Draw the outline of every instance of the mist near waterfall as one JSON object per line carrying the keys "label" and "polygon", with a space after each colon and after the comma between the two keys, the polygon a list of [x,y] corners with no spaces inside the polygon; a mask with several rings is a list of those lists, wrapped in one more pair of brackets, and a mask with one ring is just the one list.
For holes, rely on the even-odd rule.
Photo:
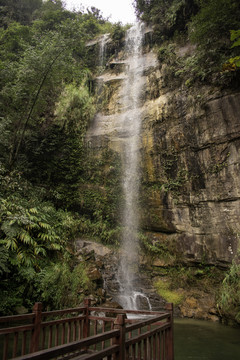
{"label": "mist near waterfall", "polygon": [[142,55],[142,50],[144,31],[144,24],[138,23],[127,31],[126,36],[125,51],[126,57],[125,61],[126,65],[126,76],[122,86],[122,132],[124,137],[122,155],[122,166],[123,170],[122,182],[124,202],[123,208],[122,227],[123,225],[120,262],[118,272],[118,279],[120,286],[120,292],[118,300],[124,308],[135,309],[138,307],[138,301],[141,294],[136,287],[136,274],[138,271],[138,256],[137,256],[139,220],[139,207],[138,203],[139,199],[140,173],[139,167],[141,141],[140,137],[141,131],[141,96],[144,84],[143,70],[144,66],[144,58]]}

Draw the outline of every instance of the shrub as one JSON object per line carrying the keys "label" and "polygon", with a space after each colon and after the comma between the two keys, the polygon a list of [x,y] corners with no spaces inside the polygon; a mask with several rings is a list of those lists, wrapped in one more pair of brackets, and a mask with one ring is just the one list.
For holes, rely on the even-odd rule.
{"label": "shrub", "polygon": [[223,280],[219,295],[218,306],[221,316],[231,317],[235,319],[240,324],[240,264],[235,261],[234,260],[232,264],[226,275],[225,279]]}
{"label": "shrub", "polygon": [[177,293],[177,292],[170,289],[170,284],[167,282],[162,280],[158,280],[155,285],[155,287],[159,295],[164,298],[167,302],[174,303],[172,304],[177,305],[181,304],[184,299],[184,296],[181,294]]}

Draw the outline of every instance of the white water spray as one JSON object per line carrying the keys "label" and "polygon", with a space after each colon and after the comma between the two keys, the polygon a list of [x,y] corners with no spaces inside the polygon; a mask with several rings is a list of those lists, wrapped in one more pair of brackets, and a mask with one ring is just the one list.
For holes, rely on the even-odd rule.
{"label": "white water spray", "polygon": [[99,43],[99,64],[102,68],[104,65],[105,61],[106,49],[106,45],[109,39],[109,34],[105,34],[101,36]]}
{"label": "white water spray", "polygon": [[138,310],[141,296],[145,300],[145,295],[136,290],[138,287],[136,274],[138,270],[138,255],[137,257],[139,218],[138,209],[139,189],[140,181],[139,166],[141,122],[141,98],[144,82],[143,72],[144,66],[144,58],[142,55],[142,46],[144,31],[144,25],[139,23],[128,30],[126,37],[125,51],[127,55],[126,64],[126,77],[122,89],[122,117],[121,121],[122,125],[123,149],[123,178],[122,182],[123,188],[124,202],[123,217],[122,250],[118,273],[118,279],[120,286],[120,293],[118,299],[119,303],[125,308]]}

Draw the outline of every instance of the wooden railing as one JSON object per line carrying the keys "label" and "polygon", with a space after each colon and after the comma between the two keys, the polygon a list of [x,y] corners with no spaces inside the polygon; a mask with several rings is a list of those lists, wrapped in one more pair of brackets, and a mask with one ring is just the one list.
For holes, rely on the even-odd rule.
{"label": "wooden railing", "polygon": [[[83,307],[47,312],[42,312],[41,303],[35,303],[32,314],[4,317],[0,318],[0,350],[1,359],[6,360],[16,358],[23,360],[32,359],[93,359],[122,360],[126,359],[163,360],[173,360],[173,331],[172,304],[167,304],[166,312],[132,311],[133,310],[112,309],[100,307],[91,307],[90,300],[86,299]],[[130,314],[139,317],[131,320]]]}

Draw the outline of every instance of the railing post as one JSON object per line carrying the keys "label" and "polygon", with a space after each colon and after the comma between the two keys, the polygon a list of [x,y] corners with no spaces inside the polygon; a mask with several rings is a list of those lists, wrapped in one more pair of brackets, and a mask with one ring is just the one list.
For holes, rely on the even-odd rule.
{"label": "railing post", "polygon": [[42,303],[38,302],[39,303],[35,303],[33,307],[33,313],[35,314],[34,323],[34,327],[31,339],[31,345],[30,352],[34,352],[38,351],[39,347],[40,337],[41,328],[42,314]]}
{"label": "railing post", "polygon": [[173,303],[167,303],[166,305],[166,309],[170,314],[169,319],[168,319],[170,323],[170,327],[167,331],[166,347],[167,355],[167,360],[174,360],[174,348],[173,331]]}
{"label": "railing post", "polygon": [[85,317],[83,327],[83,337],[85,338],[89,337],[90,333],[89,320],[89,308],[91,305],[91,299],[84,299],[84,305],[86,310],[85,311]]}
{"label": "railing post", "polygon": [[120,331],[120,335],[115,340],[115,344],[119,345],[119,352],[117,356],[116,360],[125,360],[125,344],[126,326],[125,324],[126,314],[119,314],[114,322],[114,329],[119,329]]}

